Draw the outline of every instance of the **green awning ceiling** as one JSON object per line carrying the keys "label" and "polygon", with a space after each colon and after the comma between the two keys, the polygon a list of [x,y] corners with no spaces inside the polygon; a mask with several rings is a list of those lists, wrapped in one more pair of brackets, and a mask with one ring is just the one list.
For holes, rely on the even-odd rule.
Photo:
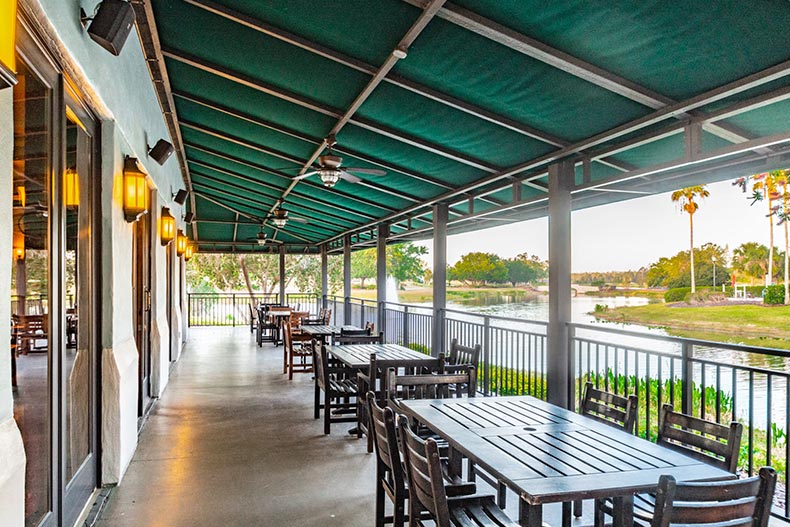
{"label": "green awning ceiling", "polygon": [[[294,0],[158,0],[151,4],[181,138],[173,138],[184,157],[187,183],[194,190],[196,222],[191,229],[202,250],[264,251],[253,242],[262,222],[269,236],[286,244],[287,251],[317,250],[317,243],[333,244],[345,234],[364,233],[363,242],[384,218],[400,240],[430,236],[432,206],[438,199],[450,204],[452,233],[545,215],[548,164],[564,157],[576,162],[574,208],[581,208],[637,196],[608,190],[654,192],[729,177],[759,167],[763,170],[790,162],[790,50],[785,35],[790,23],[790,1],[766,0],[758,6],[740,1],[674,3],[632,0],[617,2],[510,0],[459,0],[445,3],[386,76],[338,128],[337,124],[421,15],[427,0],[350,0],[339,2]],[[341,182],[328,190],[316,174],[294,184],[292,180],[312,157],[326,136],[338,129],[336,150],[344,166],[386,170],[384,177],[361,174],[362,183]],[[662,108],[718,89],[727,93],[619,134],[611,132],[651,115]],[[292,221],[277,230],[266,217],[285,195],[282,207],[308,223]],[[727,85],[755,75],[744,89]],[[748,140],[753,146],[742,151],[737,146]]]}

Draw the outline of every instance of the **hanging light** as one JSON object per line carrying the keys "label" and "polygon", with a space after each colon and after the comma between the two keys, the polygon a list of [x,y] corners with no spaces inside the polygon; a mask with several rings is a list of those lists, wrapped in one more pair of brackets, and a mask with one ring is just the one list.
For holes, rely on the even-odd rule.
{"label": "hanging light", "polygon": [[176,233],[176,221],[169,211],[166,207],[162,207],[160,223],[160,232],[161,244],[166,247],[175,237]]}
{"label": "hanging light", "polygon": [[24,234],[20,232],[13,232],[13,256],[14,260],[24,260],[25,256],[25,245]]}
{"label": "hanging light", "polygon": [[178,256],[184,255],[187,249],[188,239],[182,230],[178,230],[176,241],[176,252]]}
{"label": "hanging light", "polygon": [[15,56],[15,32],[17,20],[16,13],[16,0],[8,0],[4,1],[0,1],[0,89],[13,86],[17,83],[15,72],[16,71]]}
{"label": "hanging light", "polygon": [[148,212],[148,205],[149,191],[145,173],[139,166],[136,158],[127,157],[124,164],[123,181],[124,188],[123,199],[123,203],[125,218],[127,222],[135,222],[139,217]]}
{"label": "hanging light", "polygon": [[188,261],[191,259],[194,254],[196,250],[195,245],[191,243],[187,245],[184,255],[185,260]]}
{"label": "hanging light", "polygon": [[340,178],[341,171],[334,169],[321,169],[320,172],[320,177],[324,185],[329,188],[333,187],[337,182]]}
{"label": "hanging light", "polygon": [[288,211],[279,207],[273,211],[273,224],[277,227],[282,228],[287,224],[288,218]]}
{"label": "hanging light", "polygon": [[14,204],[12,205],[15,207],[26,207],[26,187],[19,185],[21,186],[17,186],[17,191],[13,197]]}
{"label": "hanging light", "polygon": [[69,168],[64,173],[64,203],[67,208],[75,208],[79,206],[79,196],[80,192],[79,185],[79,176],[76,170]]}

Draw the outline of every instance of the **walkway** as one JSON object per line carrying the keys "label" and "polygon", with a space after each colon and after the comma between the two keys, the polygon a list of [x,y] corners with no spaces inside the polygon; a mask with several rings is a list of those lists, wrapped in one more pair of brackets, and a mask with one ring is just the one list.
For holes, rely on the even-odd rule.
{"label": "walkway", "polygon": [[300,374],[290,383],[282,373],[282,350],[268,345],[257,349],[248,330],[225,328],[193,328],[182,359],[176,364],[170,384],[145,425],[136,454],[120,486],[113,493],[98,525],[102,527],[190,526],[373,526],[375,457],[365,453],[365,443],[345,434],[348,424],[335,425],[331,436],[324,436],[320,422],[313,419],[312,383],[309,375]]}

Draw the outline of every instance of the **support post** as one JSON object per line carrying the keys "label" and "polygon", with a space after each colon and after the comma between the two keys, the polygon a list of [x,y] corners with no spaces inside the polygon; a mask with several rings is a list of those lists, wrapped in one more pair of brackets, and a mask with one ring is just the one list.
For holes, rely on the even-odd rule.
{"label": "support post", "polygon": [[439,203],[433,206],[433,316],[432,355],[437,356],[444,351],[444,311],[446,307],[446,286],[447,244],[446,239],[447,235],[448,207],[447,203]]}
{"label": "support post", "polygon": [[323,309],[326,309],[328,305],[328,260],[327,245],[323,243],[320,248],[321,268],[321,299],[320,304]]}
{"label": "support post", "polygon": [[284,244],[281,244],[279,254],[279,277],[280,305],[287,305],[285,292],[286,288],[285,281],[285,248]]}
{"label": "support post", "polygon": [[377,286],[377,319],[376,324],[377,332],[381,332],[385,331],[384,325],[385,315],[385,306],[387,299],[386,295],[387,291],[387,264],[386,259],[387,239],[389,236],[389,225],[383,223],[378,226],[377,235],[377,261],[376,259],[377,270],[376,280]]}
{"label": "support post", "polygon": [[349,324],[351,321],[351,307],[350,303],[351,291],[351,239],[350,235],[344,236],[343,255],[343,285],[344,307],[344,324]]}
{"label": "support post", "polygon": [[574,165],[566,160],[549,166],[549,290],[549,322],[547,332],[547,397],[549,402],[568,409],[572,403],[574,386],[572,368],[572,359],[569,345],[567,324],[571,321],[571,190],[574,174]]}

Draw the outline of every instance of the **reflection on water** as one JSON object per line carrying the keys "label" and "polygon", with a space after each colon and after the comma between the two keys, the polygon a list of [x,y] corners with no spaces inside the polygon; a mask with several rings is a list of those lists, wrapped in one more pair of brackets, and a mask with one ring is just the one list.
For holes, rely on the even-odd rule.
{"label": "reflection on water", "polygon": [[[783,429],[787,428],[786,402],[790,396],[790,352],[777,355],[755,352],[745,352],[713,346],[695,346],[693,351],[696,362],[694,370],[694,383],[718,388],[733,401],[734,410],[739,419],[748,424],[750,417],[756,427],[764,429],[770,421]],[[608,355],[608,364],[603,356],[598,362],[591,360],[592,369],[606,364],[622,373],[644,377],[649,362],[653,377],[658,370],[658,359],[649,360],[642,353],[635,361],[633,352],[626,353],[625,349],[672,354],[679,358],[681,350],[678,343],[658,340],[654,337],[668,336],[667,330],[632,324],[622,324],[597,321],[591,314],[597,304],[613,307],[645,305],[648,299],[631,297],[601,297],[579,296],[572,299],[572,322],[641,333],[646,337],[598,332],[594,330],[577,330],[577,337],[607,343],[606,347],[590,346],[594,353]],[[548,321],[548,297],[544,295],[525,295],[523,299],[513,300],[512,296],[486,292],[477,299],[462,303],[448,301],[448,309],[525,320]],[[673,373],[680,375],[679,359]],[[666,380],[670,370],[667,365],[663,375]],[[706,361],[714,362],[718,365],[702,365]],[[625,356],[629,356],[627,366]]]}

